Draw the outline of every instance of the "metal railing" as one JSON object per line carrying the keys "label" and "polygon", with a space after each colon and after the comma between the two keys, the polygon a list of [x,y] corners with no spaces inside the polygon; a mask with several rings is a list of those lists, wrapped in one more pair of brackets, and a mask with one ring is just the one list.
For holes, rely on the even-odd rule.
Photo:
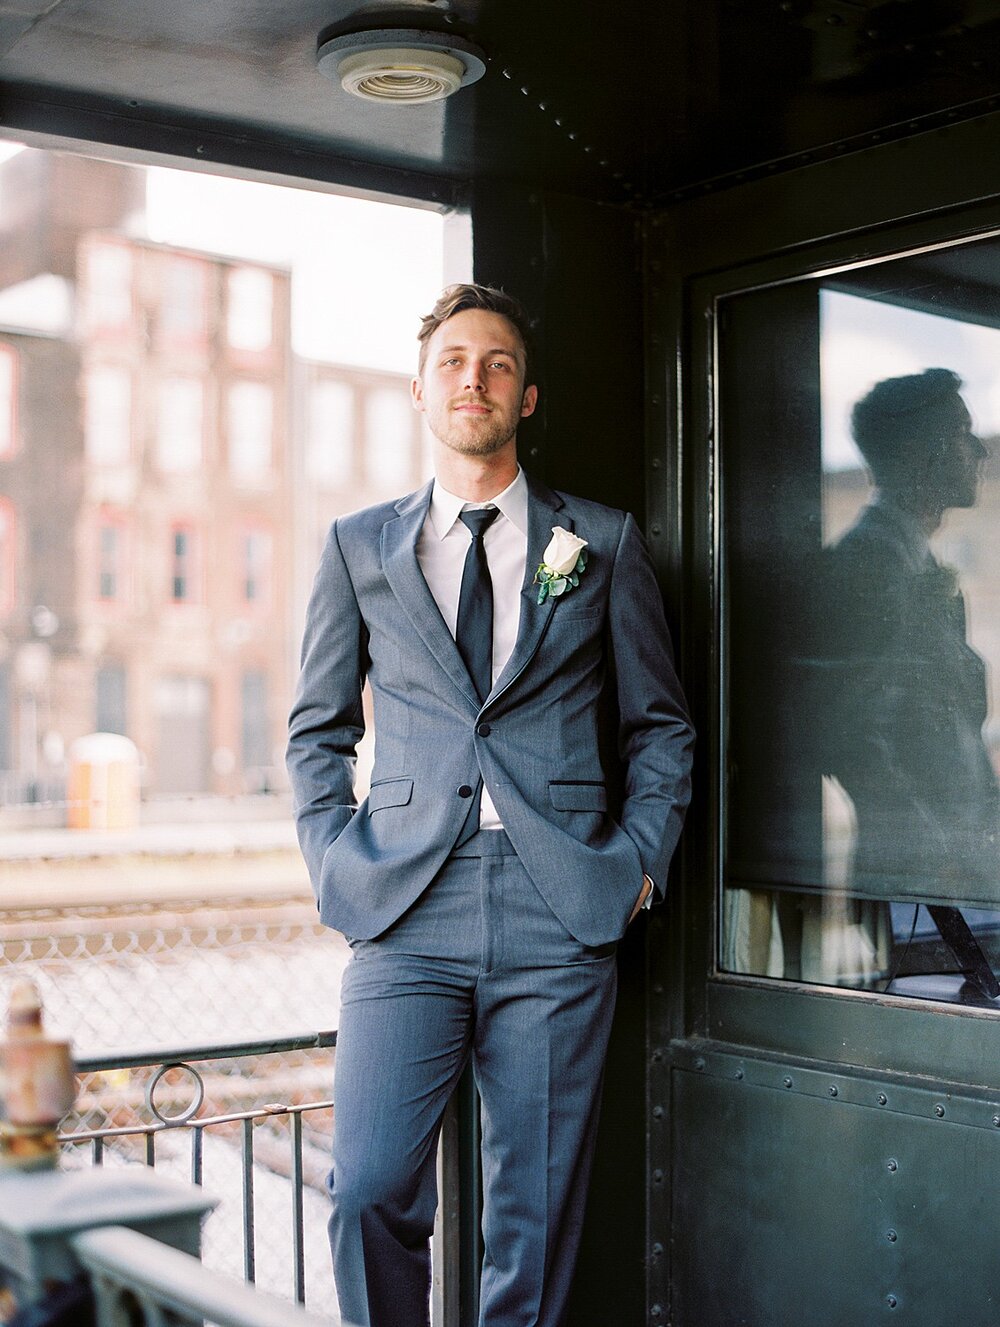
{"label": "metal railing", "polygon": [[134,1327],[138,1321],[149,1327],[177,1327],[181,1324],[203,1324],[207,1319],[216,1327],[319,1327],[327,1321],[296,1306],[287,1305],[209,1270],[196,1258],[123,1226],[86,1230],[71,1241],[77,1257],[90,1275],[100,1327]]}
{"label": "metal railing", "polygon": [[[196,1185],[203,1184],[205,1135],[213,1130],[235,1145],[239,1152],[243,1270],[247,1283],[257,1280],[255,1233],[255,1159],[255,1137],[261,1126],[282,1118],[288,1122],[288,1140],[284,1160],[276,1150],[274,1137],[268,1139],[266,1168],[282,1175],[289,1183],[291,1203],[292,1260],[292,1294],[299,1305],[306,1301],[304,1190],[306,1186],[304,1120],[314,1113],[332,1109],[332,1100],[278,1101],[236,1109],[211,1110],[213,1103],[227,1103],[245,1094],[245,1077],[240,1073],[218,1076],[206,1087],[204,1066],[217,1062],[236,1063],[273,1055],[287,1057],[303,1052],[334,1049],[336,1032],[322,1032],[295,1037],[85,1058],[76,1063],[81,1082],[87,1085],[84,1109],[114,1120],[124,1108],[135,1117],[124,1123],[106,1123],[96,1127],[72,1128],[60,1136],[65,1151],[89,1146],[93,1165],[104,1165],[111,1152],[123,1143],[139,1143],[142,1155],[129,1158],[156,1167],[158,1139],[187,1135],[190,1149],[189,1178]],[[150,1069],[145,1086],[145,1119],[137,1112],[131,1071]],[[294,1086],[294,1069],[283,1076],[287,1086]],[[209,1113],[197,1114],[208,1101]],[[180,1110],[170,1110],[182,1100]]]}

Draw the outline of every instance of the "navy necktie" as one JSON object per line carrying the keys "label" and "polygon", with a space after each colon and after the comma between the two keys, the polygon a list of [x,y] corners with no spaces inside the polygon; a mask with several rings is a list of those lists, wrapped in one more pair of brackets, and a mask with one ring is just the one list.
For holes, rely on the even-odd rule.
{"label": "navy necktie", "polygon": [[485,700],[492,688],[493,623],[493,588],[483,538],[486,530],[499,514],[499,509],[493,508],[462,510],[460,518],[470,531],[472,538],[465,560],[461,585],[455,639],[481,702]]}

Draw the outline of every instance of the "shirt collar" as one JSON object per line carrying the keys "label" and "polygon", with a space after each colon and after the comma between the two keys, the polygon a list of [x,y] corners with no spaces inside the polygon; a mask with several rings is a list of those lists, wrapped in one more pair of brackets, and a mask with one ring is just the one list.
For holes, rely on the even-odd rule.
{"label": "shirt collar", "polygon": [[449,492],[435,479],[430,503],[429,516],[434,532],[439,540],[443,540],[455,523],[461,511],[467,508],[494,506],[498,508],[503,516],[513,524],[522,535],[527,535],[528,521],[528,492],[524,471],[519,467],[516,477],[504,491],[490,499],[488,503],[473,503]]}

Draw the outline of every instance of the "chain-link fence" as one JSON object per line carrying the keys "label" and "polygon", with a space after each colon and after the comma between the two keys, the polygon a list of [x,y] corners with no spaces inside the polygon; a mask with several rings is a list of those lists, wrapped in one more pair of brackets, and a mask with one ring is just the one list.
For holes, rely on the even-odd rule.
{"label": "chain-link fence", "polygon": [[[265,1289],[292,1298],[303,1274],[309,1308],[336,1316],[326,1234],[327,1204],[325,1189],[332,1111],[303,1109],[332,1097],[333,1047],[285,1047],[295,1036],[337,1026],[340,975],[350,953],[343,940],[319,925],[312,900],[255,901],[231,898],[172,906],[86,907],[74,912],[45,908],[9,909],[0,916],[0,1001],[4,1006],[14,978],[29,976],[40,989],[51,1032],[71,1037],[82,1073],[76,1108],[63,1124],[64,1134],[116,1131],[99,1143],[70,1143],[65,1165],[150,1163],[188,1182],[194,1173],[220,1205],[205,1224],[205,1263],[242,1278],[247,1270],[248,1230],[254,1279]],[[192,1048],[204,1094],[197,1120],[224,1117],[210,1128],[163,1128],[147,1101],[147,1089],[163,1062],[189,1059]],[[183,1070],[160,1075],[152,1102],[169,1119],[190,1107],[194,1080]],[[291,1111],[267,1111],[249,1126],[235,1116],[277,1105]],[[301,1235],[296,1234],[296,1203],[301,1203]],[[245,1210],[248,1185],[252,1196],[249,1226]],[[198,1048],[215,1047],[218,1054],[207,1059]],[[253,1128],[247,1166],[247,1127]]]}

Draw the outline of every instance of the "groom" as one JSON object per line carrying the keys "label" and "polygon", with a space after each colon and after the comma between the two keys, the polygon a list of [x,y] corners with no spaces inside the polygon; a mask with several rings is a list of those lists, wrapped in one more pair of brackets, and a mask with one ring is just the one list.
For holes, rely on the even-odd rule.
{"label": "groom", "polygon": [[[436,1206],[435,1153],[442,1111],[470,1056],[482,1104],[485,1252],[480,1295],[482,1327],[558,1327],[564,1316],[578,1243],[596,1127],[600,1083],[614,1004],[616,943],[641,907],[662,893],[688,799],[692,740],[653,570],[635,521],[627,514],[549,490],[518,468],[517,423],[536,409],[526,314],[514,299],[487,286],[448,287],[423,323],[413,401],[434,434],[435,481],[412,496],[337,519],[330,532],[310,603],[288,753],[299,835],[324,923],[345,933],[354,952],[343,982],[335,1077],[335,1128],[330,1236],[342,1315],[360,1327],[420,1327],[428,1322],[429,1240]],[[353,790],[356,745],[364,732],[362,690],[367,679],[374,701],[375,761],[369,797],[358,807]]]}

